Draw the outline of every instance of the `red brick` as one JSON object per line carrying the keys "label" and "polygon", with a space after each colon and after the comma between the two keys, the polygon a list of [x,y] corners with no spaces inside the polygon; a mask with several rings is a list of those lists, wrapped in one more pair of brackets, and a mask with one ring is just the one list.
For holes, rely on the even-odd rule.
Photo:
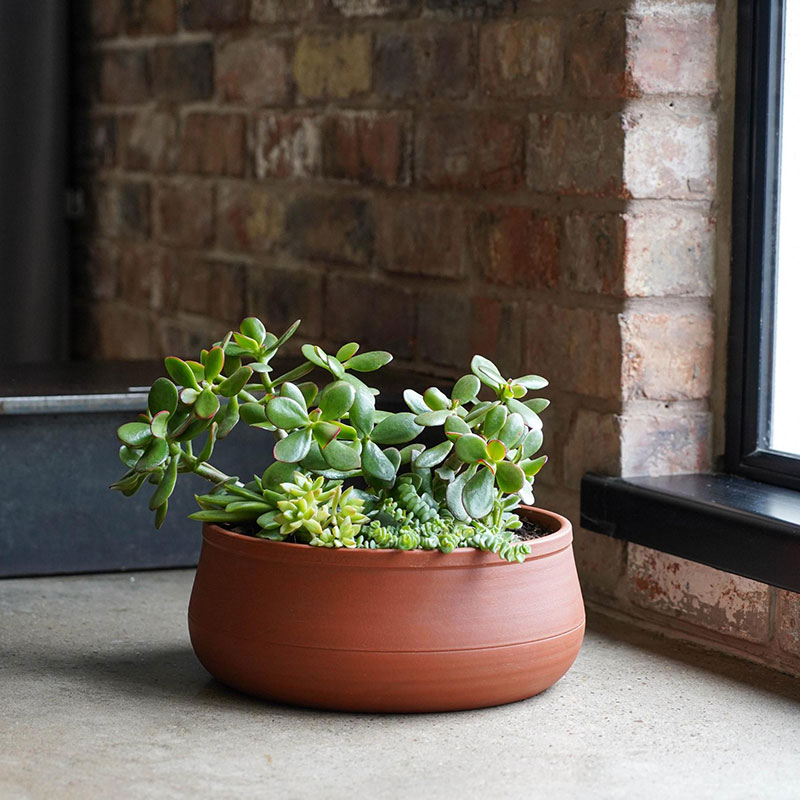
{"label": "red brick", "polygon": [[165,183],[158,186],[156,206],[158,238],[165,243],[201,247],[207,245],[212,241],[214,233],[213,196],[211,187],[204,183],[188,180],[179,182]]}
{"label": "red brick", "polygon": [[202,42],[190,44],[157,46],[150,53],[150,73],[154,95],[160,100],[171,102],[186,102],[211,98],[213,91],[213,50],[209,43]]}
{"label": "red brick", "polygon": [[255,164],[256,174],[258,178],[272,177],[281,178],[318,176],[321,171],[321,118],[317,115],[298,112],[285,113],[275,112],[266,112],[257,116],[255,126]]}
{"label": "red brick", "polygon": [[338,32],[334,33],[303,33],[296,44],[292,67],[298,89],[303,96],[309,99],[342,99],[365,93],[370,89],[372,77],[371,69],[372,57],[371,35],[364,32]]}
{"label": "red brick", "polygon": [[627,189],[634,198],[710,199],[714,196],[716,168],[716,127],[714,118],[692,113],[682,113],[673,109],[666,103],[657,107],[632,107],[626,114],[624,182]]}
{"label": "red brick", "polygon": [[399,359],[411,358],[414,333],[414,304],[412,294],[401,286],[395,286],[365,278],[359,278],[343,275],[332,274],[327,277],[324,316],[325,335],[337,346],[349,341],[358,341],[364,349],[386,349]]}
{"label": "red brick", "polygon": [[371,205],[366,199],[339,195],[331,196],[314,194],[298,196],[289,204],[286,215],[286,229],[292,252],[299,257],[364,266],[371,262],[374,248],[375,222]]}
{"label": "red brick", "polygon": [[217,46],[215,80],[220,99],[224,102],[242,103],[253,106],[284,103],[288,96],[288,67],[284,43],[259,37],[249,36],[244,38],[223,38]]}
{"label": "red brick", "polygon": [[179,164],[181,171],[205,174],[216,174],[234,176],[243,176],[245,166],[245,116],[238,114],[218,114],[192,113],[185,118],[181,138]]}
{"label": "red brick", "polygon": [[621,336],[619,319],[616,314],[596,309],[562,308],[543,301],[529,303],[526,318],[527,334],[525,362],[550,381],[553,391],[574,393],[619,401],[621,393]]}
{"label": "red brick", "polygon": [[622,182],[623,136],[620,114],[613,112],[589,113],[556,113],[531,114],[528,144],[528,185],[536,191],[605,196],[624,195]]}
{"label": "red brick", "polygon": [[115,36],[120,32],[123,20],[123,0],[88,0],[89,12],[89,22],[92,36],[96,38],[107,38]]}
{"label": "red brick", "polygon": [[471,220],[471,245],[474,261],[487,281],[497,284],[522,288],[555,288],[559,281],[559,241],[557,220],[525,207],[492,207],[474,213]]}
{"label": "red brick", "polygon": [[565,217],[562,255],[562,269],[566,286],[574,291],[596,294],[620,295],[624,294],[626,241],[626,228],[623,216],[618,214],[575,211]]}
{"label": "red brick", "polygon": [[174,253],[148,244],[128,246],[121,250],[119,265],[119,297],[130,305],[142,308],[159,309],[164,305],[174,271]]}
{"label": "red brick", "polygon": [[177,123],[175,117],[169,112],[154,110],[149,108],[136,114],[121,115],[119,122],[119,138],[120,160],[124,169],[160,172],[173,170],[175,166],[177,139]]}
{"label": "red brick", "polygon": [[405,14],[416,7],[416,0],[325,0],[325,7],[337,12],[345,18],[362,17],[374,17],[395,16]]}
{"label": "red brick", "polygon": [[[618,475],[620,470],[620,435],[619,416],[612,414],[604,414],[579,407],[569,422],[568,431],[563,443],[562,463],[559,467],[564,486],[570,489],[579,490],[583,475],[590,471],[610,475]],[[552,430],[547,438],[552,440]],[[549,430],[545,424],[545,431]]]}
{"label": "red brick", "polygon": [[595,98],[621,97],[631,93],[626,84],[626,50],[625,17],[619,10],[592,12],[575,16],[570,24],[566,49],[566,68],[567,84],[578,96]]}
{"label": "red brick", "polygon": [[279,191],[245,183],[226,183],[217,188],[217,242],[221,248],[232,251],[265,252],[271,250],[281,239],[284,227],[285,203]]}
{"label": "red brick", "polygon": [[142,182],[121,181],[123,182],[102,183],[93,188],[93,195],[90,199],[93,210],[92,215],[99,233],[112,238],[145,238],[149,235],[150,223],[150,186]]}
{"label": "red brick", "polygon": [[179,310],[223,321],[232,326],[238,324],[244,316],[246,284],[246,270],[242,264],[199,257],[179,260],[177,264],[176,279],[173,283],[169,298],[174,307]]}
{"label": "red brick", "polygon": [[410,115],[400,112],[343,112],[327,115],[322,122],[321,131],[321,156],[323,177],[355,181],[366,184],[375,183],[390,186],[407,184],[409,179],[409,133]]}
{"label": "red brick", "polygon": [[520,98],[556,95],[560,90],[563,78],[563,39],[561,21],[550,18],[508,21],[484,26],[480,33],[480,75],[482,89],[486,94],[503,97]]}
{"label": "red brick", "polygon": [[175,32],[177,23],[176,0],[125,0],[126,22],[126,32],[130,35],[167,34]]}
{"label": "red brick", "polygon": [[324,293],[324,280],[322,274],[295,268],[286,269],[276,268],[254,268],[249,272],[246,314],[257,316],[265,321],[269,330],[278,335],[297,319],[301,319],[302,323],[294,340],[318,339],[322,334],[322,312]]}
{"label": "red brick", "polygon": [[391,197],[384,200],[376,210],[377,227],[376,260],[385,271],[433,277],[454,278],[463,275],[464,267],[466,238],[462,210],[450,203],[418,202]]}
{"label": "red brick", "polygon": [[84,356],[96,360],[135,360],[153,357],[152,319],[146,310],[134,309],[118,302],[99,304],[89,307],[78,321],[80,327],[77,351]]}
{"label": "red brick", "polygon": [[181,20],[184,27],[189,30],[206,29],[216,30],[228,28],[244,23],[247,19],[247,0],[181,0]]}
{"label": "red brick", "polygon": [[663,475],[709,471],[712,467],[711,458],[711,415],[706,412],[689,413],[684,410],[659,409],[649,413],[644,411],[628,413],[620,418],[621,470],[622,475]]}
{"label": "red brick", "polygon": [[778,644],[782,651],[791,655],[800,657],[800,594],[777,589],[778,598],[776,620],[776,637]]}
{"label": "red brick", "polygon": [[438,17],[445,19],[456,18],[481,19],[495,17],[507,12],[515,13],[519,10],[520,0],[425,0],[425,9]]}
{"label": "red brick", "polygon": [[512,189],[522,181],[523,164],[523,140],[522,125],[495,115],[462,113],[425,115],[417,127],[416,149],[418,178],[422,186],[457,189]]}
{"label": "red brick", "polygon": [[628,577],[632,601],[637,605],[687,623],[752,642],[766,642],[769,637],[769,589],[767,585],[717,570],[707,566],[631,544],[628,551]]}
{"label": "red brick", "polygon": [[424,29],[416,32],[404,30],[394,30],[378,33],[374,63],[374,89],[377,94],[390,100],[425,100],[437,98],[456,99],[464,98],[471,90],[474,80],[474,70],[470,54],[470,32],[468,28],[453,24],[446,26],[427,24]]}
{"label": "red brick", "polygon": [[142,49],[126,49],[103,50],[99,56],[99,97],[102,102],[118,104],[140,103],[148,99],[150,93],[149,88],[147,64],[147,52]]}
{"label": "red brick", "polygon": [[670,310],[659,312],[627,312],[622,318],[624,396],[667,401],[705,398],[710,394],[713,360],[713,320],[710,310]]}
{"label": "red brick", "polygon": [[274,23],[296,21],[312,16],[318,4],[316,0],[251,0],[251,7],[250,14],[253,21],[259,23]]}
{"label": "red brick", "polygon": [[645,15],[629,17],[627,23],[627,50],[630,79],[637,91],[643,94],[713,94],[716,90],[717,27],[715,15],[709,7],[693,4],[662,11],[651,11]]}

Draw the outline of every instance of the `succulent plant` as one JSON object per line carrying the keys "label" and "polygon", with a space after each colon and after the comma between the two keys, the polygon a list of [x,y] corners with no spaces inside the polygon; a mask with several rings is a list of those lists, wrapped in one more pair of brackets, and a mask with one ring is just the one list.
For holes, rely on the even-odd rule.
{"label": "succulent plant", "polygon": [[[421,394],[409,389],[403,395],[408,411],[393,413],[376,409],[377,392],[356,375],[378,370],[393,359],[387,351],[362,352],[354,341],[329,354],[317,345],[303,344],[301,364],[275,377],[271,360],[297,329],[299,321],[279,336],[269,332],[260,320],[251,317],[191,362],[169,356],[164,362],[169,377],[158,378],[149,390],[147,410],[136,420],[119,427],[120,457],[128,470],[112,487],[130,496],[148,482],[156,486],[150,500],[157,528],[163,523],[179,474],[193,471],[215,484],[210,493],[196,496],[200,509],[191,518],[236,527],[261,538],[301,542],[312,546],[450,550],[465,546],[491,551],[508,560],[522,560],[531,548],[513,537],[521,525],[515,510],[520,503],[533,504],[533,479],[548,458],[536,455],[543,444],[541,413],[550,402],[527,394],[548,386],[545,379],[533,374],[510,380],[489,360],[477,354],[471,361],[471,372],[458,379],[448,394],[433,386]],[[246,485],[209,463],[215,447],[240,421],[274,436],[273,463]],[[431,447],[415,441],[425,429],[439,429],[442,440]],[[315,370],[330,377],[324,387],[303,379]],[[196,453],[192,442],[201,438],[202,446]]]}

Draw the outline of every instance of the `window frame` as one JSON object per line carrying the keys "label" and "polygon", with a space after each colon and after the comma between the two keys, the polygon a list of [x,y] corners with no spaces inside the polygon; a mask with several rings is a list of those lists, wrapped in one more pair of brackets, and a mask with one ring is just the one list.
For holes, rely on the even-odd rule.
{"label": "window frame", "polygon": [[773,362],[772,332],[774,328],[778,194],[779,184],[781,84],[784,31],[784,0],[739,0],[732,212],[731,297],[728,348],[728,376],[725,468],[729,473],[793,489],[800,489],[800,458],[769,449],[768,438]]}

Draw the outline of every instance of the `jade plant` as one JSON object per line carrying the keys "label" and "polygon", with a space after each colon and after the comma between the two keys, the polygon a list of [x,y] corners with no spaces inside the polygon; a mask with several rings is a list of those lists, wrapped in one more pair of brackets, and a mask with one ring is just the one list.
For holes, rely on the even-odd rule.
{"label": "jade plant", "polygon": [[[302,345],[302,363],[277,376],[271,362],[298,327],[299,320],[280,336],[268,332],[262,322],[252,316],[193,361],[168,356],[164,363],[169,377],[159,377],[150,388],[146,412],[118,429],[120,459],[129,470],[111,487],[130,497],[147,483],[155,487],[149,502],[158,528],[163,524],[179,474],[195,473],[211,483],[209,492],[195,496],[200,509],[189,516],[265,539],[327,547],[425,549],[449,552],[460,546],[492,551],[507,560],[523,561],[531,548],[515,534],[523,524],[515,511],[520,503],[533,504],[533,479],[548,458],[536,455],[543,443],[541,413],[550,401],[526,396],[548,385],[537,374],[509,379],[486,357],[473,356],[470,373],[457,380],[448,394],[433,386],[421,394],[408,388],[403,396],[408,411],[393,413],[376,408],[377,391],[358,376],[386,366],[393,357],[386,351],[360,352],[357,342],[345,343],[334,355],[313,344]],[[216,445],[241,421],[274,437],[273,463],[247,483],[220,471],[210,461]],[[323,386],[303,378],[316,371],[327,379]],[[416,441],[427,428],[426,443]]]}

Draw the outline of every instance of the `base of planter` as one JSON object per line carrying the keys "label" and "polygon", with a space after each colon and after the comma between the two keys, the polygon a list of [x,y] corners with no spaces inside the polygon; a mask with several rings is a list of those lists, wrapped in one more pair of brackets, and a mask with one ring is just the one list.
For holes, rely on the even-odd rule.
{"label": "base of planter", "polygon": [[477,708],[517,701],[542,692],[565,674],[577,656],[583,638],[585,617],[573,555],[571,525],[565,518],[539,509],[524,509],[529,518],[554,530],[553,534],[530,542],[531,552],[523,564],[504,562],[494,554],[463,548],[446,555],[435,551],[338,550],[259,540],[209,525],[204,526],[204,541],[189,610],[189,632],[198,659],[215,678],[235,688],[266,699],[319,708],[371,712],[428,712]]}

